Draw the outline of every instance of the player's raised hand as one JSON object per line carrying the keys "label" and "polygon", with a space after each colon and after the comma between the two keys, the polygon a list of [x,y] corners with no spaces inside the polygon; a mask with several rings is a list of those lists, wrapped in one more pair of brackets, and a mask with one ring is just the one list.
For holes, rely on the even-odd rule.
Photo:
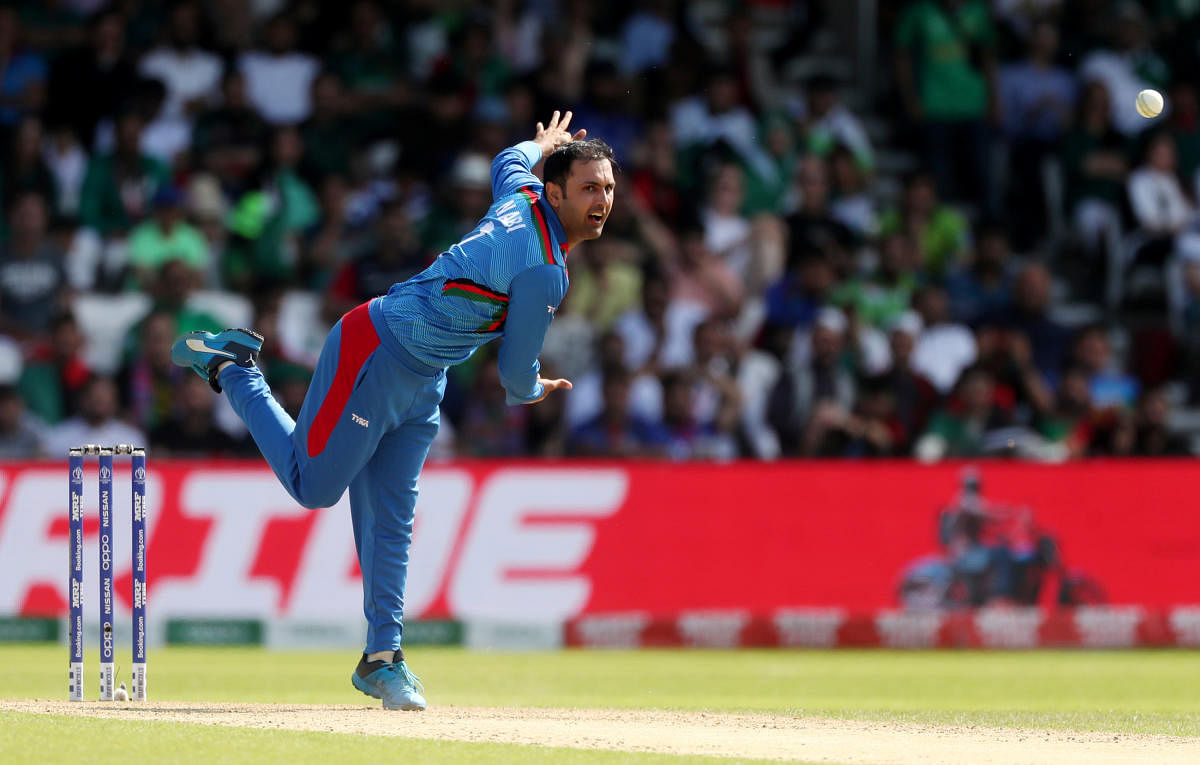
{"label": "player's raised hand", "polygon": [[540,397],[525,403],[530,404],[538,403],[543,400],[552,392],[559,389],[566,390],[571,390],[574,386],[568,379],[547,379],[539,377],[538,382],[543,385],[544,391]]}
{"label": "player's raised hand", "polygon": [[560,116],[560,112],[555,110],[548,124],[544,126],[542,122],[537,123],[534,141],[542,148],[543,156],[550,154],[557,147],[574,140],[582,140],[586,135],[586,130],[580,129],[573,136],[568,130],[573,115],[571,111],[567,111]]}

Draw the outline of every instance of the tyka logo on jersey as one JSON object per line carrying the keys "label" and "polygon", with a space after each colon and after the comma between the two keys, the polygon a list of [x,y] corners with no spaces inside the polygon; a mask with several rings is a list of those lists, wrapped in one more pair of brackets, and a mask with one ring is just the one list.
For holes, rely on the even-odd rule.
{"label": "tyka logo on jersey", "polygon": [[354,423],[359,425],[365,428],[369,426],[369,421],[365,418],[351,412],[351,418]]}

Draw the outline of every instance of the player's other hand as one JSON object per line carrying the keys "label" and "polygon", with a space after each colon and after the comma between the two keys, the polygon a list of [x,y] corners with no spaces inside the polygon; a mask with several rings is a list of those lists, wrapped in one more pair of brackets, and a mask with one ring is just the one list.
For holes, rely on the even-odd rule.
{"label": "player's other hand", "polygon": [[567,111],[560,116],[560,112],[555,110],[548,124],[544,126],[542,122],[537,123],[535,136],[533,140],[541,147],[544,156],[548,155],[557,147],[574,140],[582,140],[586,135],[586,130],[580,129],[573,135],[568,131],[569,125],[573,115],[571,111]]}
{"label": "player's other hand", "polygon": [[539,377],[538,382],[543,385],[544,391],[540,397],[526,403],[531,404],[538,403],[544,399],[552,392],[559,389],[566,390],[571,390],[574,386],[568,379],[545,379]]}

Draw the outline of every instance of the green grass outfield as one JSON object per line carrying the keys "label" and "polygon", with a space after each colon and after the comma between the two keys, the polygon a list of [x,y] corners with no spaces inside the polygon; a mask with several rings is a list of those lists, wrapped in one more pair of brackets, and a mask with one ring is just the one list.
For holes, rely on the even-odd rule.
{"label": "green grass outfield", "polygon": [[[409,652],[409,664],[423,678],[431,705],[583,707],[758,712],[967,725],[1037,727],[1200,737],[1200,651],[1048,652],[750,651],[571,651],[511,654],[466,652],[460,649],[416,648]],[[360,736],[163,725],[143,751],[131,749],[137,724],[108,720],[73,720],[64,729],[52,718],[0,713],[0,761],[23,762],[11,756],[36,741],[34,762],[72,761],[122,741],[120,752],[155,762],[214,746],[225,763],[231,742],[252,761],[329,762],[334,757],[364,761],[371,747],[385,745]],[[356,658],[353,653],[274,652],[237,648],[165,648],[149,654],[150,699],[169,701],[360,704],[370,701],[351,688],[348,679]],[[485,744],[410,741],[415,762],[677,762],[682,758]],[[66,649],[56,645],[9,645],[0,647],[0,698],[66,698]],[[88,697],[97,691],[94,650],[85,663]],[[70,736],[50,736],[49,727],[75,732]]]}

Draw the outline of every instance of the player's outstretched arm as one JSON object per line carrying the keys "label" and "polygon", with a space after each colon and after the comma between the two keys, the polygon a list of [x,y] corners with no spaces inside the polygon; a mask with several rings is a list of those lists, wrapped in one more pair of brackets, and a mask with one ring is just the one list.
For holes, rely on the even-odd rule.
{"label": "player's outstretched arm", "polygon": [[569,111],[560,117],[560,112],[555,111],[547,125],[538,122],[534,139],[520,143],[501,152],[494,158],[491,169],[493,197],[497,199],[515,193],[521,188],[532,185],[540,186],[541,182],[532,172],[533,167],[557,147],[572,140],[580,140],[586,136],[586,130],[579,130],[573,135],[567,131],[573,114]]}
{"label": "player's outstretched arm", "polygon": [[508,312],[498,358],[500,380],[506,390],[506,400],[509,405],[538,402],[555,389],[570,389],[571,383],[566,380],[548,380],[541,377],[538,357],[554,313],[566,292],[566,280],[561,268],[548,264],[523,270],[510,283]]}

